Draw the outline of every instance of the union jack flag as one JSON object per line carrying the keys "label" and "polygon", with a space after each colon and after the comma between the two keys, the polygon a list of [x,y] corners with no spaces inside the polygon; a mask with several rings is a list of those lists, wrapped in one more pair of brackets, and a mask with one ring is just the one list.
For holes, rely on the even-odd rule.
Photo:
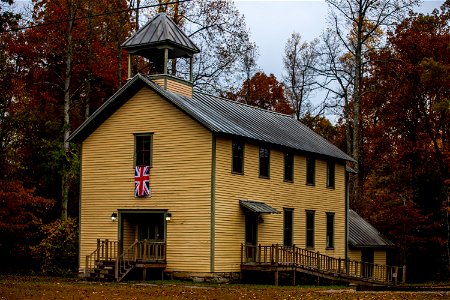
{"label": "union jack flag", "polygon": [[150,196],[151,194],[151,190],[149,184],[149,171],[150,167],[148,166],[136,166],[135,171],[135,197],[143,197]]}

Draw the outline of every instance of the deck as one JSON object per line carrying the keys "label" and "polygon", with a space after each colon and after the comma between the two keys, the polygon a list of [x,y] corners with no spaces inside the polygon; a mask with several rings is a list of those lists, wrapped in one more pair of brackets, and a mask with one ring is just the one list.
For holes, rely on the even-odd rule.
{"label": "deck", "polygon": [[270,271],[274,273],[274,277],[275,285],[278,285],[279,272],[292,272],[294,283],[296,273],[300,273],[312,275],[323,278],[361,285],[386,286],[404,284],[406,275],[406,266],[401,267],[381,265],[346,259],[336,258],[305,249],[299,248],[295,246],[289,247],[277,245],[265,246],[267,245],[250,246],[241,244],[241,270],[260,271]]}
{"label": "deck", "polygon": [[122,249],[119,241],[113,241],[97,239],[97,248],[91,254],[86,256],[84,274],[85,278],[112,280],[120,282],[122,280],[134,269],[141,269],[143,278],[146,278],[147,269],[152,269],[161,270],[161,277],[163,272],[166,267],[166,242],[136,241],[125,249]]}

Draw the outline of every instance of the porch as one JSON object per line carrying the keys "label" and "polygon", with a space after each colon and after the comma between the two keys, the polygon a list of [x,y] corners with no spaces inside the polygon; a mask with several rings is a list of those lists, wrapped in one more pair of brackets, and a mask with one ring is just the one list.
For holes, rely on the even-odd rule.
{"label": "porch", "polygon": [[295,277],[297,273],[301,273],[315,276],[322,278],[361,285],[382,286],[388,286],[404,284],[406,275],[406,266],[401,267],[382,265],[340,258],[336,258],[305,249],[299,248],[295,246],[289,247],[282,246],[277,244],[268,246],[260,244],[256,246],[252,246],[241,244],[241,270],[261,272],[273,272],[275,285],[278,285],[280,272],[290,273],[292,281],[295,285]]}
{"label": "porch", "polygon": [[142,271],[142,278],[145,279],[148,271],[155,272],[160,272],[161,278],[166,267],[166,243],[150,241],[146,240],[140,241],[136,239],[132,244],[125,248],[120,241],[114,241],[97,239],[97,247],[91,254],[86,256],[85,260],[84,277],[89,279],[108,280],[114,280],[118,282],[122,280],[134,269],[138,269]]}

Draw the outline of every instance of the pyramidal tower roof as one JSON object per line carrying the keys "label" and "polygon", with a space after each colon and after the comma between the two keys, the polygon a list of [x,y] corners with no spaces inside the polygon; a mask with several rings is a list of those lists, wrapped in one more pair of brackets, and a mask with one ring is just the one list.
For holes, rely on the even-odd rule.
{"label": "pyramidal tower roof", "polygon": [[121,46],[132,54],[143,56],[147,58],[151,58],[155,51],[162,48],[169,48],[169,58],[176,58],[183,57],[187,58],[192,57],[193,54],[200,52],[198,48],[185,33],[181,31],[179,27],[164,13],[159,13],[138,31],[126,40]]}

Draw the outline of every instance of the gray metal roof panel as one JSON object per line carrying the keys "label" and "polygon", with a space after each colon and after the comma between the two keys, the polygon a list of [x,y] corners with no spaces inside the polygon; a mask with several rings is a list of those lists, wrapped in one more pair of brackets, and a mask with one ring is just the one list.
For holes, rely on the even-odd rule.
{"label": "gray metal roof panel", "polygon": [[328,141],[291,116],[286,115],[262,109],[213,96],[200,93],[194,93],[192,99],[180,96],[174,93],[167,92],[170,99],[189,114],[215,132],[234,135],[248,138],[269,143],[303,151],[327,156],[344,160],[353,161],[353,159]]}
{"label": "gray metal roof panel", "polygon": [[263,202],[260,202],[248,200],[239,200],[240,205],[245,208],[255,213],[270,213],[279,214],[280,212],[272,207]]}
{"label": "gray metal roof panel", "polygon": [[101,107],[100,112],[96,111],[84,124],[74,132],[70,139],[76,142],[82,141],[126,100],[122,95],[128,95],[127,91],[141,87],[142,83],[155,91],[178,108],[183,111],[211,131],[216,133],[233,135],[312,153],[349,161],[354,161],[351,157],[294,118],[290,116],[257,108],[225,99],[195,92],[192,99],[163,89],[146,77],[138,74],[123,88],[111,98]]}
{"label": "gray metal roof panel", "polygon": [[350,246],[357,248],[366,247],[376,247],[380,248],[393,247],[394,245],[390,240],[385,237],[369,223],[360,216],[353,210],[349,210],[349,242]]}
{"label": "gray metal roof panel", "polygon": [[159,13],[151,20],[130,37],[121,45],[124,49],[139,48],[154,44],[171,43],[179,46],[188,50],[192,53],[196,53],[200,52],[199,48],[193,43],[189,37],[185,35],[173,21],[164,13]]}

